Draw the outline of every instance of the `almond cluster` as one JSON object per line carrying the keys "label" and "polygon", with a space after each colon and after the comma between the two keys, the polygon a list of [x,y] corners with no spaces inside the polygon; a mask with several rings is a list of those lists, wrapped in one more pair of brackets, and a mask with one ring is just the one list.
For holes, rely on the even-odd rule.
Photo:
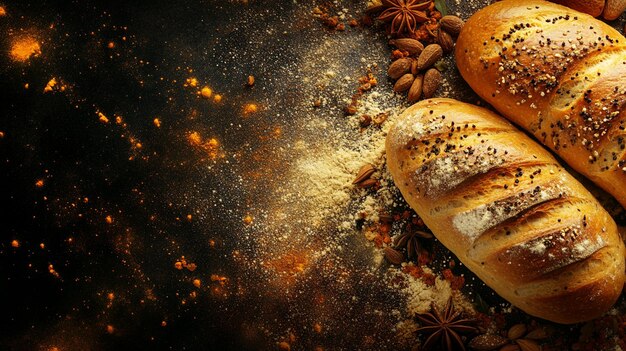
{"label": "almond cluster", "polygon": [[394,91],[398,93],[408,92],[408,102],[418,101],[421,97],[428,98],[433,96],[441,84],[442,78],[441,72],[433,66],[443,57],[444,53],[452,52],[454,45],[454,40],[460,32],[464,24],[463,20],[455,16],[444,16],[440,21],[436,36],[436,43],[425,46],[418,40],[409,38],[394,39],[389,42],[398,49],[401,55],[394,55],[395,59],[388,68],[388,76],[395,80]]}

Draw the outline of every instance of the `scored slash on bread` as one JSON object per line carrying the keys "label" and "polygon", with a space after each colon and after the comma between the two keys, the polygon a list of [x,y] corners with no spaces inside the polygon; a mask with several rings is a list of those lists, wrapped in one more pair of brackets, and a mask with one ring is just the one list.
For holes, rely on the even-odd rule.
{"label": "scored slash on bread", "polygon": [[538,141],[552,149],[572,167],[614,196],[622,205],[626,205],[626,38],[606,24],[590,16],[554,3],[538,0],[506,0],[490,5],[474,14],[466,23],[458,38],[455,54],[459,71],[475,92],[507,118],[533,134]]}
{"label": "scored slash on bread", "polygon": [[608,310],[620,295],[624,281],[624,246],[614,221],[591,194],[574,178],[562,168],[551,154],[505,120],[489,110],[449,99],[423,100],[405,110],[390,131],[386,139],[387,164],[395,182],[406,200],[416,211],[439,240],[481,279],[503,297],[529,314],[560,323],[573,323],[593,319]]}

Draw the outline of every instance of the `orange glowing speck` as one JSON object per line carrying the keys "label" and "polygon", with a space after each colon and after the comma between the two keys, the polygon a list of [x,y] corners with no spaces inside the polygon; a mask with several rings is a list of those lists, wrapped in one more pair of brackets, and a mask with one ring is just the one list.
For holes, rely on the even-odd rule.
{"label": "orange glowing speck", "polygon": [[44,180],[42,179],[40,179],[36,181],[35,186],[39,188],[42,188],[44,185]]}
{"label": "orange glowing speck", "polygon": [[220,103],[222,101],[223,97],[221,94],[216,94],[213,99],[215,103]]}
{"label": "orange glowing speck", "polygon": [[207,86],[206,86],[201,89],[200,93],[203,98],[208,99],[212,96],[213,92],[212,89]]}
{"label": "orange glowing speck", "polygon": [[154,127],[160,128],[161,126],[161,122],[159,118],[154,118],[153,123],[156,126]]}
{"label": "orange glowing speck", "polygon": [[253,217],[250,215],[246,215],[243,219],[244,224],[248,225],[252,224],[253,220]]}
{"label": "orange glowing speck", "polygon": [[201,283],[200,279],[194,279],[193,281],[193,285],[197,288],[200,288],[201,287]]}
{"label": "orange glowing speck", "polygon": [[197,131],[192,131],[187,135],[187,139],[190,144],[194,147],[205,152],[211,159],[216,159],[220,154],[220,144],[217,139],[213,138],[207,140],[203,140],[202,136]]}
{"label": "orange glowing speck", "polygon": [[15,61],[23,62],[27,60],[33,56],[39,56],[41,53],[41,48],[39,42],[35,38],[31,37],[23,37],[17,39],[12,45],[10,53],[11,58]]}
{"label": "orange glowing speck", "polygon": [[250,115],[255,113],[258,112],[259,109],[257,105],[253,103],[249,103],[244,105],[243,110],[244,115]]}
{"label": "orange glowing speck", "polygon": [[99,112],[97,112],[98,117],[100,122],[105,123],[105,124],[109,122],[109,120],[103,113]]}
{"label": "orange glowing speck", "polygon": [[20,246],[20,244],[18,240],[14,240],[11,242],[11,246],[14,248],[19,248]]}
{"label": "orange glowing speck", "polygon": [[55,270],[53,264],[49,264],[48,269],[49,273],[55,277],[57,278],[61,278],[60,277],[59,273]]}
{"label": "orange glowing speck", "polygon": [[6,12],[5,8],[1,6],[0,7],[0,17],[5,16],[6,16],[7,13]]}
{"label": "orange glowing speck", "polygon": [[106,330],[108,334],[112,334],[116,331],[115,330],[114,326],[110,325],[107,325]]}
{"label": "orange glowing speck", "polygon": [[113,220],[111,216],[109,215],[107,216],[106,216],[105,220],[107,224],[112,224],[113,222]]}
{"label": "orange glowing speck", "polygon": [[198,82],[197,78],[193,77],[191,77],[186,79],[186,85],[190,86],[191,87],[196,87],[198,86]]}
{"label": "orange glowing speck", "polygon": [[50,79],[44,88],[43,92],[45,93],[52,92],[55,87],[58,83],[56,79],[57,78],[54,78]]}
{"label": "orange glowing speck", "polygon": [[188,140],[192,146],[198,146],[202,144],[202,138],[198,132],[194,131],[188,135]]}
{"label": "orange glowing speck", "polygon": [[107,45],[108,48],[111,49],[115,48],[115,43],[113,42],[109,42]]}

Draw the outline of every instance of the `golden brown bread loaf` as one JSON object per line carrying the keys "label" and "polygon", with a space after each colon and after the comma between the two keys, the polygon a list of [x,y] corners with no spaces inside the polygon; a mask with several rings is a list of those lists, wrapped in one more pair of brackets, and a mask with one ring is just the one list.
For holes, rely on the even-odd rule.
{"label": "golden brown bread loaf", "polygon": [[480,278],[500,295],[529,314],[560,323],[574,323],[598,317],[610,308],[619,296],[624,282],[624,247],[612,218],[583,186],[561,167],[550,153],[504,119],[485,109],[449,99],[433,99],[423,101],[408,108],[388,134],[386,142],[387,163],[394,180],[404,197],[440,241]]}
{"label": "golden brown bread loaf", "polygon": [[536,136],[539,141],[553,150],[571,166],[611,194],[626,207],[626,113],[624,109],[626,102],[626,39],[618,32],[604,23],[589,16],[559,5],[539,0],[505,0],[491,5],[477,12],[467,21],[457,41],[456,56],[458,69],[474,91],[506,117]]}

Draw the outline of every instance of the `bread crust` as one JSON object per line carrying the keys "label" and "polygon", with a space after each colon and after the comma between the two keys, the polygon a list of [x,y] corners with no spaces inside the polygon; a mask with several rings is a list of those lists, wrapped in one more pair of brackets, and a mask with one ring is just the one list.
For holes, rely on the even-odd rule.
{"label": "bread crust", "polygon": [[529,314],[560,323],[574,323],[595,318],[607,311],[619,297],[624,281],[624,246],[613,220],[592,195],[574,178],[562,168],[550,153],[504,119],[489,110],[449,99],[429,99],[416,104],[405,110],[388,134],[386,142],[387,164],[395,182],[406,200],[416,211],[439,240],[481,279],[503,297]]}
{"label": "bread crust", "polygon": [[543,144],[549,147],[573,168],[613,195],[626,208],[626,39],[610,26],[590,16],[560,5],[540,0],[505,0],[490,5],[474,14],[466,23],[457,41],[455,55],[459,71],[475,92],[507,118],[531,133]]}

